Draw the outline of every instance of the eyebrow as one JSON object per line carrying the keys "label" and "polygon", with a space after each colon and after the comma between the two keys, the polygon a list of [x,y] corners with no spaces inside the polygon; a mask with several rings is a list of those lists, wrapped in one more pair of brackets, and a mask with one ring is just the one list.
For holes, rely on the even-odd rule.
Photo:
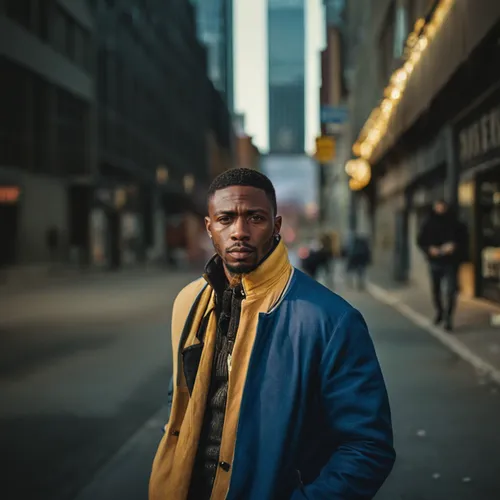
{"label": "eyebrow", "polygon": [[[249,215],[260,214],[266,214],[266,215],[270,212],[262,208],[253,208],[251,209],[246,210],[242,213]],[[214,216],[227,215],[233,216],[238,215],[238,212],[234,210],[219,210],[214,213]]]}

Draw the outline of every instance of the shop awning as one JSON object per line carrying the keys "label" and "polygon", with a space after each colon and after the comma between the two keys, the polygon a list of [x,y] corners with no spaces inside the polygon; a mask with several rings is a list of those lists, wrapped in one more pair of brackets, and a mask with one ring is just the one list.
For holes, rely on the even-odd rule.
{"label": "shop awning", "polygon": [[450,79],[460,66],[469,56],[473,50],[496,24],[500,19],[500,0],[455,0],[445,20],[436,34],[423,53],[420,60],[409,77],[406,87],[388,125],[387,131],[375,148],[370,158],[372,164],[377,162],[399,139],[403,133],[409,129],[431,104],[433,99]]}

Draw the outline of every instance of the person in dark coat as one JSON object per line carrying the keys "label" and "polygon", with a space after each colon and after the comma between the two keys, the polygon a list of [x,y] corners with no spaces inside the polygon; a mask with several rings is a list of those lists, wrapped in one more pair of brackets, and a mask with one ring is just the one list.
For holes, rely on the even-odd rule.
{"label": "person in dark coat", "polygon": [[317,279],[320,271],[323,270],[326,275],[326,280],[327,284],[331,289],[333,286],[333,262],[334,256],[331,238],[328,234],[323,234],[320,239],[320,246],[316,249],[312,249],[307,257],[302,262],[302,270],[315,279]]}
{"label": "person in dark coat", "polygon": [[368,237],[363,235],[354,233],[351,236],[346,249],[346,254],[347,274],[350,279],[353,286],[356,278],[357,280],[357,285],[360,290],[364,289],[366,281],[366,270],[371,261],[371,251]]}
{"label": "person in dark coat", "polygon": [[[445,201],[439,200],[434,203],[431,214],[424,222],[419,232],[417,240],[418,245],[428,260],[429,264],[433,300],[436,311],[435,321],[436,325],[443,322],[446,330],[451,331],[453,327],[452,319],[455,308],[458,288],[458,270],[461,263],[465,260],[468,241],[467,228],[458,218]],[[442,284],[446,283],[446,292],[445,303],[443,303],[442,290]]]}

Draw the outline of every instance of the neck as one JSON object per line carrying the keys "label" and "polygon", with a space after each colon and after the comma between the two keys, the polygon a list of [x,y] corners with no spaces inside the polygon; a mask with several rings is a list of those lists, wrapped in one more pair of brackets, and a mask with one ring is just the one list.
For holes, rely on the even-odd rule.
{"label": "neck", "polygon": [[230,288],[233,288],[238,285],[241,284],[242,278],[242,274],[236,274],[229,271],[224,264],[224,272],[229,284]]}

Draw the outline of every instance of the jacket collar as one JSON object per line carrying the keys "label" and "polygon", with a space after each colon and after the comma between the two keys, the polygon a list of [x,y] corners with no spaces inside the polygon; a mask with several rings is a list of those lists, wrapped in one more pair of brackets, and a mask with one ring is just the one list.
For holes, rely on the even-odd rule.
{"label": "jacket collar", "polygon": [[[254,271],[243,275],[242,280],[243,289],[247,298],[253,298],[266,295],[285,273],[289,271],[291,267],[286,247],[281,239],[272,252],[267,257]],[[221,258],[216,254],[207,264],[205,269],[204,278],[218,295],[227,285],[227,281],[225,276]]]}

